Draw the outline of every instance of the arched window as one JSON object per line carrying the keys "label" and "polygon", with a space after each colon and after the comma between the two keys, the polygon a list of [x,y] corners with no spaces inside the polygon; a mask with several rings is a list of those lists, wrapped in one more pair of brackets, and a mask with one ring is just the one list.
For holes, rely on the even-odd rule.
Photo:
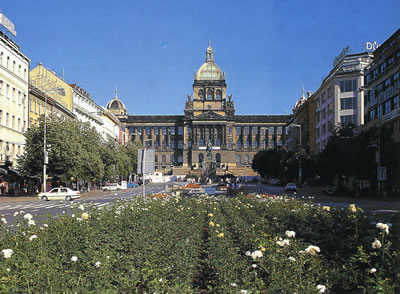
{"label": "arched window", "polygon": [[208,89],[207,94],[207,100],[212,100],[213,98],[213,93],[212,89]]}
{"label": "arched window", "polygon": [[241,162],[241,155],[237,155],[236,162],[236,163],[240,164]]}
{"label": "arched window", "polygon": [[204,161],[204,156],[201,152],[198,156],[198,160],[200,164],[201,163]]}
{"label": "arched window", "polygon": [[218,89],[216,92],[216,98],[217,100],[221,100],[222,98],[222,91]]}
{"label": "arched window", "polygon": [[250,161],[249,156],[250,155],[245,155],[245,162],[247,166],[249,163],[249,159]]}
{"label": "arched window", "polygon": [[198,95],[200,100],[204,100],[204,92],[201,88],[198,92]]}

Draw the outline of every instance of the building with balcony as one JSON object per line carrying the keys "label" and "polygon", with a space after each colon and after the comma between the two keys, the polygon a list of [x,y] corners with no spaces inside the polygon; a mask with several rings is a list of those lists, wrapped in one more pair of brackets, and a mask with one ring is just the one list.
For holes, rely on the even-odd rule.
{"label": "building with balcony", "polygon": [[26,130],[28,122],[28,76],[30,60],[20,49],[20,47],[9,37],[5,33],[0,31],[0,167],[5,168],[16,165],[17,157],[24,152],[25,140],[24,133]]}
{"label": "building with balcony", "polygon": [[364,70],[372,61],[372,54],[367,52],[352,54],[348,54],[348,47],[346,47],[339,56],[335,58],[332,69],[328,75],[324,78],[320,86],[311,97],[315,106],[315,152],[319,153],[326,145],[329,137],[336,126],[351,123],[358,127],[364,124],[364,92],[363,88],[364,82]]}
{"label": "building with balcony", "polygon": [[399,29],[373,52],[373,61],[368,67],[365,72],[365,128],[369,129],[373,127],[377,128],[377,140],[373,143],[376,147],[376,162],[379,170],[384,171],[382,175],[377,172],[377,177],[383,186],[386,182],[388,187],[382,188],[388,191],[395,191],[400,194],[400,158],[398,150],[400,150],[400,29]]}
{"label": "building with balcony", "polygon": [[[276,148],[285,145],[286,137],[286,126],[291,116],[285,115],[236,115],[232,95],[226,95],[227,86],[225,74],[215,62],[213,49],[210,44],[206,51],[206,61],[195,73],[193,85],[193,97],[188,94],[183,115],[127,115],[122,106],[115,105],[114,112],[128,132],[130,141],[140,141],[148,148],[155,148],[155,162],[157,171],[170,172],[179,175],[184,175],[190,172],[200,174],[207,159],[206,144],[211,141],[212,149],[212,160],[217,168],[217,175],[233,174],[239,176],[252,176],[256,175],[251,168],[252,157],[260,150]],[[111,110],[111,103],[107,106]],[[119,109],[123,111],[118,114]]]}

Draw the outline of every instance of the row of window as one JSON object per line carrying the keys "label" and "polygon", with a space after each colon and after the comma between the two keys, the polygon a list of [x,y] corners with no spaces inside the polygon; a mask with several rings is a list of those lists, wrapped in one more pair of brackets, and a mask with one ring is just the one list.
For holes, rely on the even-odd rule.
{"label": "row of window", "polygon": [[[161,135],[184,135],[184,130],[183,126],[173,127],[157,127],[159,126],[153,127],[150,126],[146,127],[129,127],[130,134],[136,133],[139,135],[145,134],[148,135],[154,134],[155,135],[163,134]],[[267,134],[272,135],[276,134],[281,136],[283,132],[283,127],[279,126],[280,127],[261,127],[253,126],[255,127],[243,126],[236,126],[236,135],[238,136],[242,135],[242,134],[246,136],[251,134],[252,135],[257,135],[260,133],[263,137]],[[192,128],[188,126],[187,131],[189,137],[192,133]],[[227,127],[228,134],[232,134],[232,127]],[[201,132],[205,132],[205,128],[200,128],[200,136],[203,137]],[[219,133],[222,131],[218,128],[214,129]],[[213,132],[213,128],[211,128],[210,131]]]}
{"label": "row of window", "polygon": [[333,113],[333,104],[332,102],[328,104],[327,107],[324,108],[319,111],[315,112],[315,120],[316,124],[320,123],[320,121],[326,119],[326,117],[332,115]]}
{"label": "row of window", "polygon": [[394,84],[399,82],[400,80],[400,76],[399,72],[397,72],[392,75],[392,76],[388,78],[384,81],[376,86],[376,89],[368,91],[367,96],[367,102],[372,101],[381,93],[385,91],[389,88],[393,86]]}
{"label": "row of window", "polygon": [[11,60],[10,56],[7,56],[7,58],[3,52],[0,52],[0,65],[4,66],[5,67],[12,72],[25,80],[27,79],[27,70],[24,65],[19,64],[18,67],[16,61],[11,61]]}
{"label": "row of window", "polygon": [[372,71],[366,73],[365,78],[367,84],[371,82],[373,80],[379,75],[385,72],[386,68],[394,63],[395,61],[400,59],[400,50],[399,50],[390,56],[383,62]]}
{"label": "row of window", "polygon": [[[0,82],[0,97],[4,95],[5,97],[9,99],[11,98],[13,102],[18,102],[19,106],[20,105],[25,103],[26,95],[14,88],[11,89],[11,87],[9,84],[5,84],[5,86],[4,87],[4,83],[1,79]],[[4,92],[5,90],[5,94]]]}
{"label": "row of window", "polygon": [[222,98],[222,91],[219,89],[218,88],[215,92],[213,89],[210,88],[205,91],[202,89],[201,88],[198,92],[198,96],[200,100],[204,100],[205,96],[206,98],[206,100],[214,100],[214,96],[215,98],[215,100],[221,100]]}
{"label": "row of window", "polygon": [[[24,147],[19,145],[13,144],[6,142],[0,141],[0,155],[3,154],[13,157],[16,155],[18,155],[18,156],[22,154],[24,150]],[[5,159],[2,155],[0,158],[1,160],[5,160]]]}
{"label": "row of window", "polygon": [[381,117],[386,114],[390,112],[399,108],[400,108],[400,96],[398,95],[397,95],[386,101],[382,104],[378,105],[377,107],[370,110],[369,111],[368,120],[371,121],[375,120],[377,118]]}
{"label": "row of window", "polygon": [[[23,125],[21,118],[17,118],[13,115],[9,116],[11,115],[7,112],[4,118],[4,123],[3,120],[3,110],[0,110],[0,124],[18,131],[24,132],[26,127],[26,121],[23,121]],[[11,121],[10,119],[11,116]]]}
{"label": "row of window", "polygon": [[[158,155],[155,155],[155,161],[156,165],[157,163],[161,164],[165,164],[169,163],[170,164],[174,164],[175,162],[175,157],[174,155],[170,155],[169,162],[166,161],[167,157],[166,155],[162,155],[161,158],[161,162],[159,162]],[[178,155],[177,160],[178,163],[182,163],[183,161],[183,157],[182,155]]]}
{"label": "row of window", "polygon": [[333,131],[334,127],[334,124],[332,119],[327,122],[328,123],[323,124],[319,127],[316,128],[316,134],[315,134],[317,139],[321,137],[322,136],[324,136],[329,133]]}

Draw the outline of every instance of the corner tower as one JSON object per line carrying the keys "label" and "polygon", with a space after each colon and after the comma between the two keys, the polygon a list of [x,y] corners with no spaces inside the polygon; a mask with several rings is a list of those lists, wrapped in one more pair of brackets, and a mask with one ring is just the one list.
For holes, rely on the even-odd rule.
{"label": "corner tower", "polygon": [[186,103],[185,113],[195,117],[204,113],[204,112],[211,111],[223,116],[234,116],[234,108],[231,96],[228,96],[228,102],[226,99],[226,87],[225,74],[214,61],[214,53],[210,41],[206,52],[206,58],[205,62],[194,75],[193,92],[193,101],[190,101],[190,96],[188,96],[188,103]]}

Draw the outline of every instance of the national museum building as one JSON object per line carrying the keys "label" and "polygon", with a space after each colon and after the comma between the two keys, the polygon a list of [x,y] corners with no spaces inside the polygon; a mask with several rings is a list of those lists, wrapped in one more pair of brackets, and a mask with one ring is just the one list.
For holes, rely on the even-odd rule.
{"label": "national museum building", "polygon": [[170,172],[176,175],[201,174],[201,168],[207,160],[206,144],[211,141],[212,149],[212,161],[217,166],[216,175],[222,175],[249,176],[256,175],[251,168],[252,157],[260,150],[271,149],[286,145],[286,128],[290,115],[236,115],[234,103],[231,95],[226,96],[226,86],[225,74],[215,62],[212,48],[210,44],[206,51],[206,61],[195,74],[193,86],[193,97],[188,95],[183,115],[127,115],[125,106],[117,96],[108,103],[107,108],[120,119],[122,125],[127,131],[129,141],[141,141],[145,147],[155,149],[155,166],[157,171]]}

